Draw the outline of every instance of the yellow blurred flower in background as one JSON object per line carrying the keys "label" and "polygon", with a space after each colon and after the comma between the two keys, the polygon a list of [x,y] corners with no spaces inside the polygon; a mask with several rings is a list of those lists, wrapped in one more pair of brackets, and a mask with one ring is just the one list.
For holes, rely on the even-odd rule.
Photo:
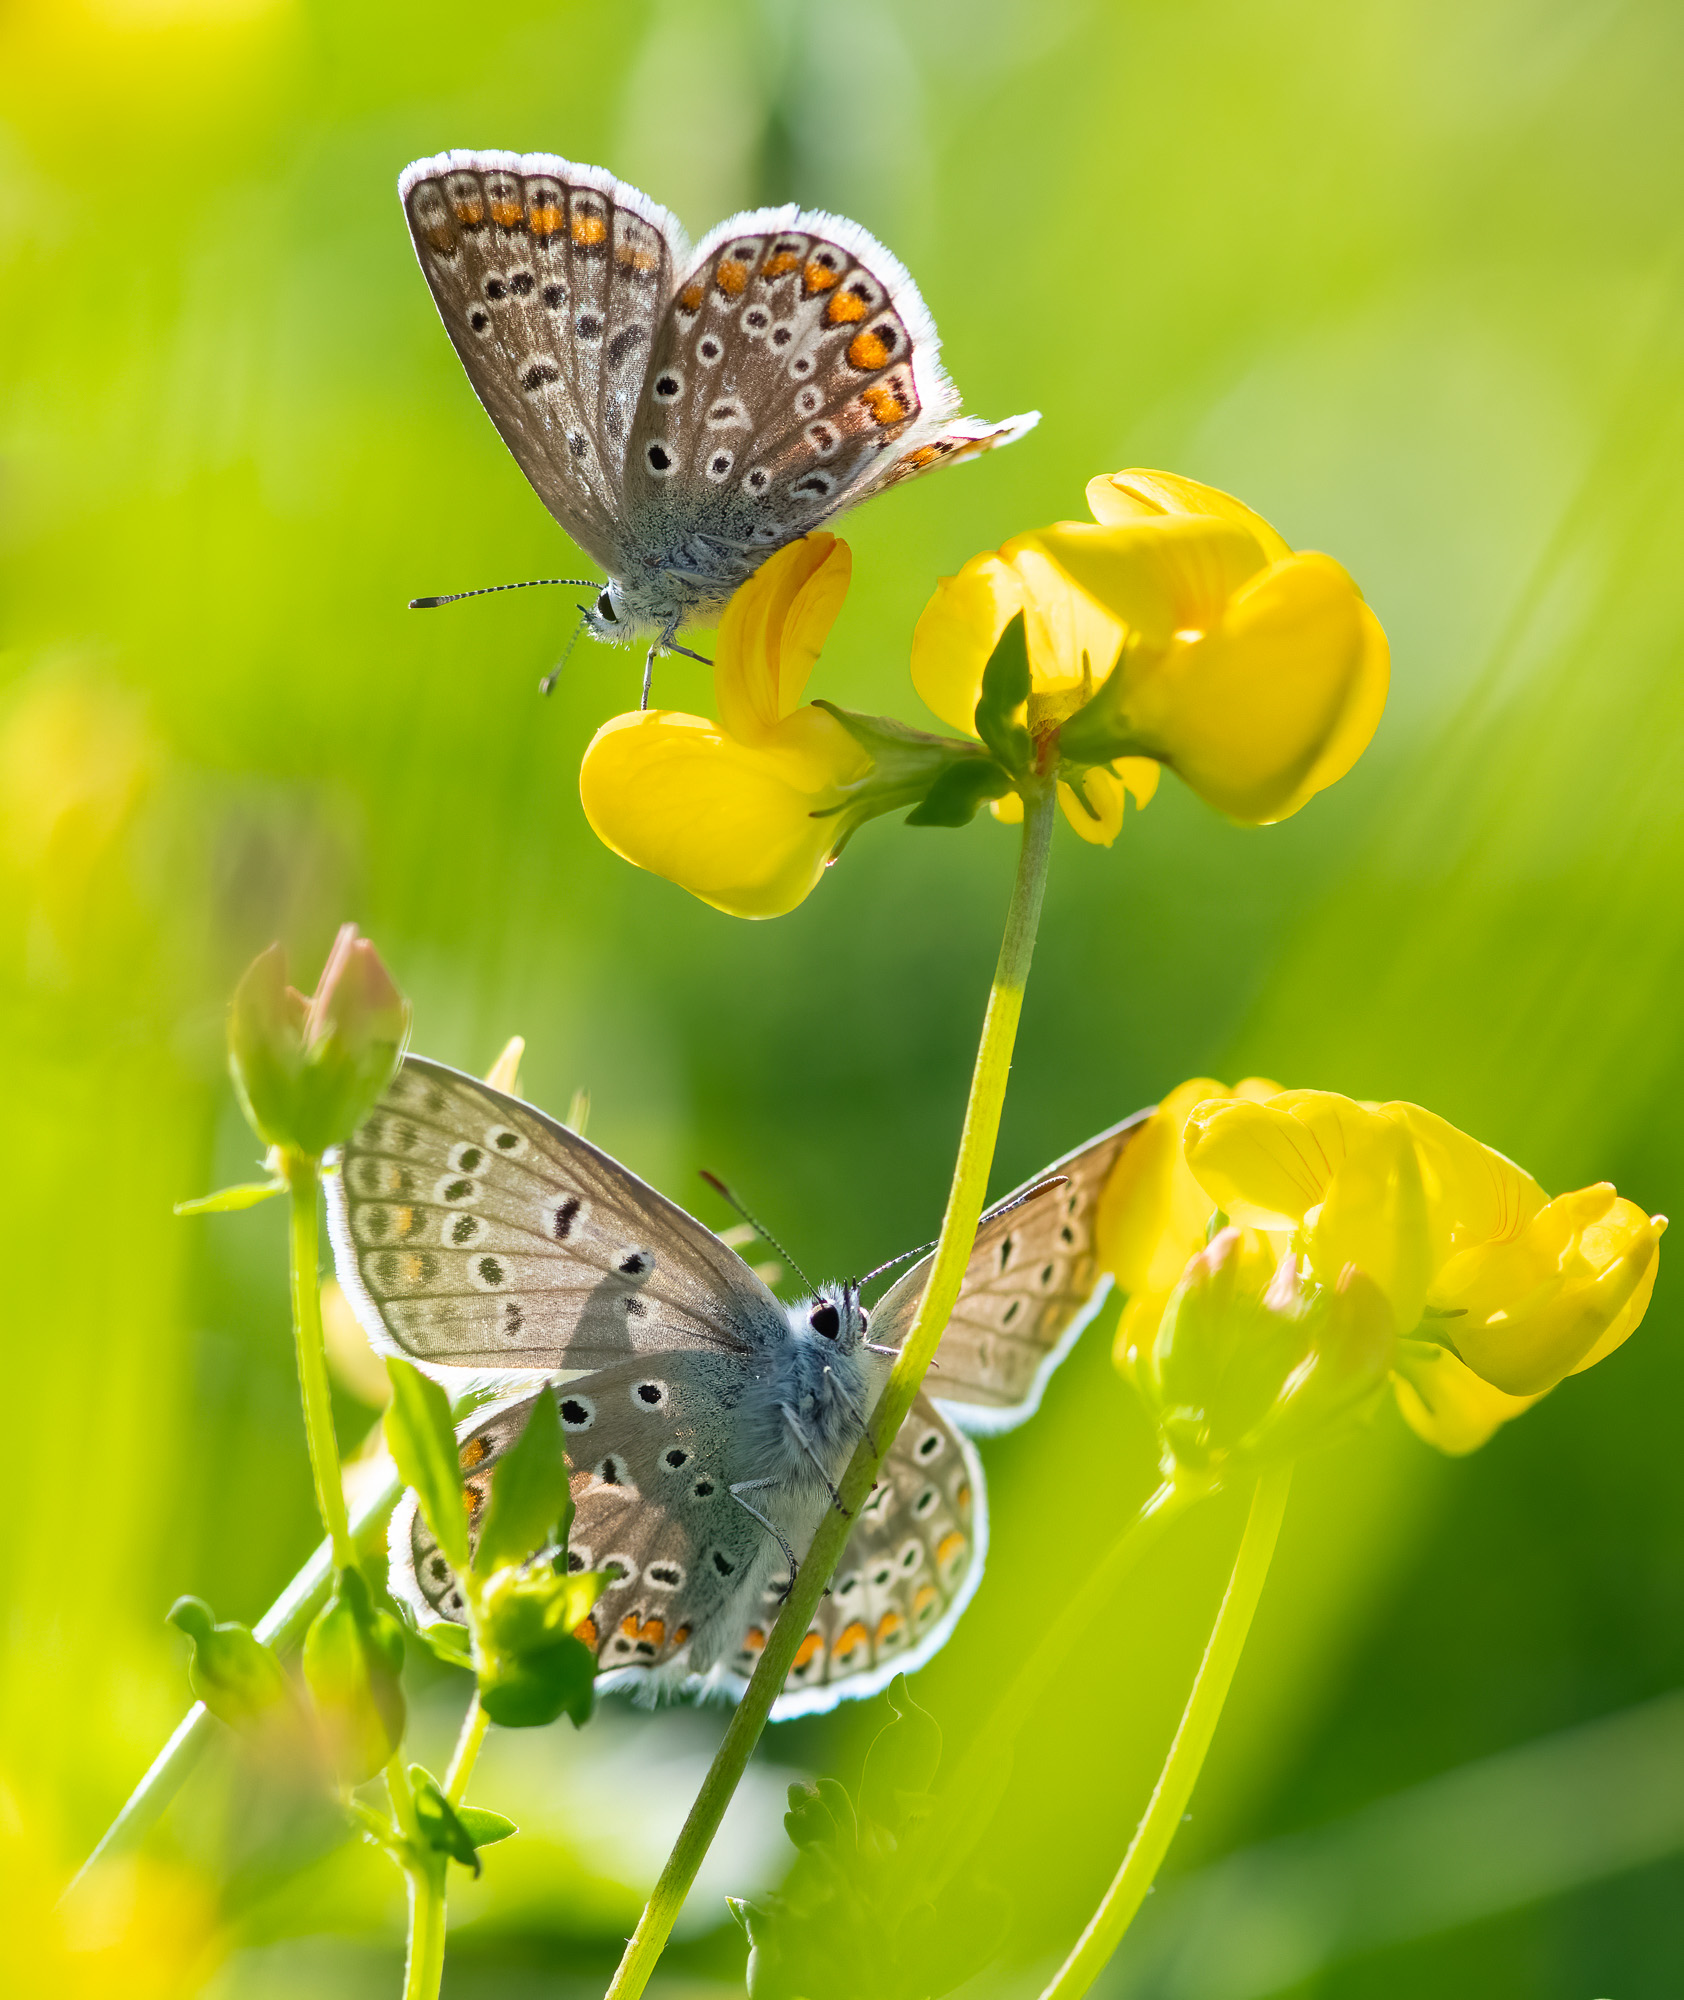
{"label": "yellow blurred flower in background", "polygon": [[779,551],[731,598],[719,625],[714,665],[717,720],[659,709],[622,715],[603,725],[587,749],[581,769],[581,797],[588,821],[604,843],[641,868],[666,876],[716,908],[744,917],[772,917],[794,908],[813,888],[840,839],[837,811],[871,762],[842,724],[823,709],[798,703],[849,586],[852,559],[846,542],[818,532]]}
{"label": "yellow blurred flower in background", "polygon": [[1156,782],[1154,764],[1167,765],[1208,802],[1239,821],[1268,824],[1289,816],[1350,769],[1374,733],[1386,699],[1390,666],[1384,633],[1347,573],[1326,555],[1296,554],[1266,521],[1226,493],[1168,473],[1133,471],[1095,478],[1086,489],[1096,522],[1053,524],[978,557],[939,586],[914,635],[912,671],[920,695],[943,720],[970,730],[986,661],[1009,621],[1022,611],[1032,679],[1026,719],[1030,734],[1058,758],[1067,814],[1085,837],[1109,844],[1120,825],[1124,790],[1144,806]]}
{"label": "yellow blurred flower in background", "polygon": [[[1644,1315],[1654,1283],[1665,1217],[1650,1217],[1605,1182],[1553,1200],[1514,1163],[1415,1104],[1366,1105],[1330,1092],[1286,1091],[1254,1078],[1229,1091],[1197,1078],[1168,1095],[1138,1144],[1125,1153],[1100,1203],[1101,1257],[1129,1296],[1116,1339],[1119,1363],[1162,1410],[1169,1363],[1184,1370],[1188,1301],[1207,1317],[1218,1272],[1231,1317],[1235,1299],[1299,1328],[1296,1349],[1284,1333],[1277,1391],[1290,1397],[1304,1390],[1292,1372],[1328,1349],[1312,1321],[1315,1302],[1368,1297],[1384,1306],[1388,1370],[1404,1416],[1424,1439],[1451,1453],[1470,1450],[1567,1375],[1595,1365],[1629,1336]],[[1355,1305],[1337,1311],[1346,1340]]]}

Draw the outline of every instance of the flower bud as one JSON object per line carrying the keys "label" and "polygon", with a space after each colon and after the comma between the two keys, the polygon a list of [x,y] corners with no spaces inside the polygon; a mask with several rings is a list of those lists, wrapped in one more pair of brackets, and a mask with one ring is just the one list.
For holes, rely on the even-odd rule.
{"label": "flower bud", "polygon": [[229,1016],[230,1069],[247,1119],[264,1143],[317,1157],[346,1138],[376,1102],[396,1071],[409,1030],[410,1008],[389,977],[374,947],[347,924],[339,933],[313,998],[307,1001],[286,984],[284,952],[276,944],[258,956],[237,986]]}
{"label": "flower bud", "polygon": [[592,1649],[572,1633],[586,1619],[606,1579],[602,1572],[562,1573],[547,1565],[510,1566],[495,1571],[481,1589],[476,1626],[479,1690],[486,1713],[501,1727],[544,1726],[566,1712],[578,1726],[589,1719],[593,1703],[596,1662]]}
{"label": "flower bud", "polygon": [[361,1571],[346,1568],[338,1573],[333,1594],[312,1623],[303,1642],[303,1671],[324,1725],[330,1753],[345,1782],[356,1785],[383,1769],[402,1739],[406,1711],[400,1680],[403,1652],[402,1628],[390,1614],[375,1607]]}
{"label": "flower bud", "polygon": [[1192,1259],[1164,1309],[1155,1337],[1134,1363],[1135,1382],[1157,1419],[1168,1461],[1219,1480],[1226,1468],[1300,1449],[1368,1398],[1385,1380],[1395,1342],[1395,1325],[1381,1290],[1352,1267],[1332,1287],[1306,1285],[1291,1251],[1275,1261],[1267,1236],[1229,1225]]}

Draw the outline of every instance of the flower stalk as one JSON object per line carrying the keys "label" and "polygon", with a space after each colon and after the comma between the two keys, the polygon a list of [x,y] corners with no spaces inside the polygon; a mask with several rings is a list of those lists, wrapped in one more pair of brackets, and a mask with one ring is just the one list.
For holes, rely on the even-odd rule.
{"label": "flower stalk", "polygon": [[1200,1775],[1269,1571],[1289,1491],[1291,1460],[1266,1471],[1256,1486],[1241,1543],[1194,1684],[1147,1807],[1115,1878],[1066,1961],[1041,1995],[1041,2000],[1079,2000],[1110,1960],[1158,1873]]}
{"label": "flower stalk", "polygon": [[334,1431],[320,1299],[319,1252],[319,1159],[289,1149],[282,1155],[282,1171],[290,1190],[290,1228],[291,1294],[296,1356],[309,1453],[318,1507],[327,1532],[334,1568],[347,1569],[356,1559],[344,1495],[342,1467]]}
{"label": "flower stalk", "polygon": [[1043,781],[1029,783],[1017,871],[979,1045],[946,1212],[927,1284],[914,1321],[871,1420],[838,1485],[844,1511],[827,1510],[696,1798],[608,1990],[607,2000],[631,2000],[643,1992],[767,1719],[887,1449],[911,1408],[956,1300],[982,1211],[1044,894],[1054,812],[1054,787]]}

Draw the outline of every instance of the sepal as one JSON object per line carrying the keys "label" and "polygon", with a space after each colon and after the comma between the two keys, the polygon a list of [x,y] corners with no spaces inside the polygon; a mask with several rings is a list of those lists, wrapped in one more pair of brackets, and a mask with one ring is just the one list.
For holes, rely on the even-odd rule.
{"label": "sepal", "polygon": [[275,1653],[244,1626],[234,1622],[216,1622],[208,1604],[193,1595],[178,1597],[166,1616],[192,1643],[187,1675],[194,1694],[218,1718],[236,1729],[249,1730],[294,1701],[293,1689]]}
{"label": "sepal", "polygon": [[[987,798],[1001,796],[1013,787],[1011,777],[979,743],[919,731],[888,718],[851,712],[824,700],[813,704],[836,719],[872,761],[865,776],[847,787],[842,802],[818,816],[837,818],[840,830],[834,851],[839,852],[859,826],[876,817],[908,807],[914,808],[909,824],[963,825]],[[968,801],[969,809],[960,817],[952,816]],[[922,811],[933,799],[933,810]]]}

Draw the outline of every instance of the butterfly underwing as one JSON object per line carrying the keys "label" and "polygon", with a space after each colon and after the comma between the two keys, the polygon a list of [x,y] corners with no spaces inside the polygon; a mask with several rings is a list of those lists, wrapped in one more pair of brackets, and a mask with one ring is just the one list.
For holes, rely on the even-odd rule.
{"label": "butterfly underwing", "polygon": [[[459,1438],[473,1527],[500,1456],[521,1432],[535,1394],[555,1395],[567,1440],[575,1507],[569,1560],[612,1577],[586,1636],[612,1683],[740,1691],[911,1323],[928,1271],[921,1263],[868,1313],[854,1284],[835,1285],[788,1307],[711,1231],[588,1142],[533,1107],[445,1066],[412,1055],[341,1154],[327,1189],[338,1277],[374,1344],[434,1370],[510,1371],[526,1388],[465,1424]],[[892,1444],[773,1714],[824,1708],[917,1666],[943,1643],[981,1577],[988,1531],[982,1466],[962,1428],[993,1428],[1026,1415],[1100,1293],[1092,1230],[1099,1193],[1139,1120],[1102,1135],[984,1216],[929,1385]],[[423,1622],[464,1616],[456,1580],[410,1495],[393,1519],[393,1588]]]}
{"label": "butterfly underwing", "polygon": [[687,621],[708,622],[767,556],[883,488],[1018,439],[1039,419],[1034,411],[994,424],[959,415],[961,398],[942,366],[935,324],[904,267],[855,222],[792,205],[740,214],[719,225],[693,250],[672,214],[604,170],[543,154],[455,151],[412,163],[398,185],[418,259],[448,333],[481,402],[548,510],[608,578],[584,614],[590,631],[609,642],[651,637],[651,660]]}

